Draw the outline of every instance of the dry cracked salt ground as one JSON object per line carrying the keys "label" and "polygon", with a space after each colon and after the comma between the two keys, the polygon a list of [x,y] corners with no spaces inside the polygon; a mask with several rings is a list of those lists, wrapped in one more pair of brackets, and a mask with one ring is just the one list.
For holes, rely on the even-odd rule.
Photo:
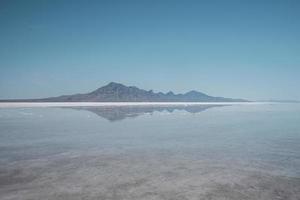
{"label": "dry cracked salt ground", "polygon": [[140,153],[127,153],[99,155],[96,153],[90,155],[70,154],[64,154],[38,160],[33,162],[30,160],[15,163],[11,166],[5,166],[6,170],[1,170],[1,187],[0,192],[2,200],[33,199],[59,199],[63,200],[72,199],[105,199],[109,200],[128,199],[220,199],[286,199],[297,200],[300,196],[300,179],[283,176],[274,175],[267,169],[256,169],[251,167],[246,163],[242,163],[230,161],[220,161],[198,160],[183,156],[174,155],[162,152],[155,154],[148,152],[142,152]]}

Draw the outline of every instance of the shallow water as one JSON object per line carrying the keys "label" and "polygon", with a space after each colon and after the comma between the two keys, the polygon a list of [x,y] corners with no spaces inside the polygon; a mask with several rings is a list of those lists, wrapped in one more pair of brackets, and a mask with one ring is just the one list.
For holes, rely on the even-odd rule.
{"label": "shallow water", "polygon": [[0,108],[0,199],[300,199],[300,104],[259,104],[257,105],[231,105],[155,106],[83,107],[45,108]]}

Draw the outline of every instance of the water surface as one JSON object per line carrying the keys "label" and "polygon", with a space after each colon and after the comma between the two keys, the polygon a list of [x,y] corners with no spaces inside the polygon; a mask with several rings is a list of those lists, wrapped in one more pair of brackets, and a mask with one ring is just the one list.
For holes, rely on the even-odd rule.
{"label": "water surface", "polygon": [[300,104],[263,104],[261,105],[245,105],[141,106],[69,107],[33,108],[0,108],[0,199],[299,199],[300,195]]}

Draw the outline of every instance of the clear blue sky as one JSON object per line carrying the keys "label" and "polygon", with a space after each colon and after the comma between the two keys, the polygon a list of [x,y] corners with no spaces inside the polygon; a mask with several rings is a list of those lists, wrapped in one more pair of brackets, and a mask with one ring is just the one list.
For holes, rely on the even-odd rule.
{"label": "clear blue sky", "polygon": [[268,99],[300,99],[300,1],[280,0],[263,1],[263,0],[235,1],[225,0],[189,1],[159,0],[116,1],[42,0],[19,0],[0,0],[0,98],[30,98],[54,96],[64,94],[81,93],[90,91],[112,81],[165,92],[172,90],[177,93],[195,89],[212,95],[245,98],[253,100]]}

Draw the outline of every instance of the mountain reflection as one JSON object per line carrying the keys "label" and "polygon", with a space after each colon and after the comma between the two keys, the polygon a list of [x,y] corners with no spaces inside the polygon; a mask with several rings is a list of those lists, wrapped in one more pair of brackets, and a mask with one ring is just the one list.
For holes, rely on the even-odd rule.
{"label": "mountain reflection", "polygon": [[119,121],[128,118],[132,118],[145,114],[151,114],[156,111],[161,112],[166,111],[169,113],[171,113],[176,110],[183,110],[189,113],[199,113],[211,108],[216,107],[220,107],[227,106],[229,105],[188,105],[190,106],[179,105],[173,106],[175,105],[171,105],[169,106],[116,106],[118,107],[114,106],[88,107],[72,107],[72,109],[81,110],[86,110],[96,114],[97,115],[108,120],[112,122],[117,121]]}

